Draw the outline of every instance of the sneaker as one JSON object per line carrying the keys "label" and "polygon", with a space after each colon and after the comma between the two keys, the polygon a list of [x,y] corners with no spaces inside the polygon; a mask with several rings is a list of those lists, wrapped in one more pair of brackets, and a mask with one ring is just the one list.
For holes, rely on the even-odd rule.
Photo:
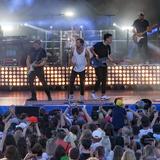
{"label": "sneaker", "polygon": [[110,97],[105,95],[100,98],[106,100],[110,99]]}
{"label": "sneaker", "polygon": [[91,95],[92,99],[96,100],[100,98],[94,93],[91,93]]}
{"label": "sneaker", "polygon": [[28,99],[26,100],[28,101],[37,101],[37,98],[32,97]]}
{"label": "sneaker", "polygon": [[52,101],[52,98],[50,97],[48,97],[48,101]]}
{"label": "sneaker", "polygon": [[84,95],[83,97],[81,94],[80,99],[78,102],[80,103],[84,103]]}
{"label": "sneaker", "polygon": [[72,102],[74,100],[74,96],[73,95],[69,95],[68,101]]}

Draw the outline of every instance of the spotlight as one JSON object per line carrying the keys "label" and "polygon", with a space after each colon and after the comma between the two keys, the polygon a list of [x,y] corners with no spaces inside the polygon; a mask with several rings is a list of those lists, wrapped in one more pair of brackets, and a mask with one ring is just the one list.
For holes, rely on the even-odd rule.
{"label": "spotlight", "polygon": [[122,31],[129,30],[129,31],[133,30],[133,27],[131,26],[123,26],[121,27]]}
{"label": "spotlight", "polygon": [[117,26],[117,24],[115,23],[113,23],[113,26]]}
{"label": "spotlight", "polygon": [[25,22],[24,25],[24,26],[28,26],[29,24]]}
{"label": "spotlight", "polygon": [[48,27],[51,29],[53,29],[53,26]]}
{"label": "spotlight", "polygon": [[73,17],[74,16],[74,12],[70,11],[67,11],[63,14],[67,17]]}
{"label": "spotlight", "polygon": [[80,25],[80,29],[83,30],[83,25]]}
{"label": "spotlight", "polygon": [[14,30],[14,26],[11,24],[2,24],[1,26],[3,31],[6,32],[12,32]]}

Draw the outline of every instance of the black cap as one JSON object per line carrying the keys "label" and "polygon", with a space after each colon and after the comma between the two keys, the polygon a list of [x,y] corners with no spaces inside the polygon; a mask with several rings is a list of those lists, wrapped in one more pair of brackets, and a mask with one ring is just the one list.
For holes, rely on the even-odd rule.
{"label": "black cap", "polygon": [[142,12],[141,11],[139,15],[141,16],[144,16],[144,13]]}

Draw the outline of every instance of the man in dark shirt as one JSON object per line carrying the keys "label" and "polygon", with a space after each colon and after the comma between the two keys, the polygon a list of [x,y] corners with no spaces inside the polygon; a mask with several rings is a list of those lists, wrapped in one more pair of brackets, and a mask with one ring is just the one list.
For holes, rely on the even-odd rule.
{"label": "man in dark shirt", "polygon": [[94,45],[90,50],[95,58],[98,60],[99,59],[105,58],[106,59],[106,63],[102,63],[105,65],[101,66],[95,68],[96,78],[97,78],[95,86],[93,92],[92,90],[92,95],[91,95],[93,99],[97,99],[100,98],[96,96],[96,90],[97,92],[100,86],[100,83],[102,83],[102,91],[101,89],[102,94],[101,99],[109,99],[109,97],[107,96],[105,96],[106,87],[107,71],[107,59],[111,61],[111,62],[113,61],[111,57],[111,49],[110,45],[112,42],[112,35],[108,33],[107,32],[104,36],[104,38],[102,42],[99,42]]}
{"label": "man in dark shirt", "polygon": [[49,89],[45,80],[43,68],[46,63],[47,58],[45,50],[41,47],[41,42],[38,40],[37,40],[33,42],[33,47],[30,52],[27,58],[26,62],[28,70],[28,77],[30,88],[32,95],[33,96],[29,99],[26,100],[31,101],[35,101],[37,100],[36,93],[35,89],[33,84],[34,82],[35,77],[37,76],[42,84],[47,95],[49,101],[51,101],[52,100]]}
{"label": "man in dark shirt", "polygon": [[[134,35],[133,38],[136,43],[137,43],[139,51],[142,55],[140,55],[144,58],[144,62],[146,60],[149,60],[148,49],[148,44],[147,46],[148,41],[147,32],[150,31],[149,23],[148,20],[144,19],[144,13],[140,13],[139,18],[134,21],[133,26],[134,27],[133,30]],[[138,39],[139,37],[143,37],[139,40]]]}

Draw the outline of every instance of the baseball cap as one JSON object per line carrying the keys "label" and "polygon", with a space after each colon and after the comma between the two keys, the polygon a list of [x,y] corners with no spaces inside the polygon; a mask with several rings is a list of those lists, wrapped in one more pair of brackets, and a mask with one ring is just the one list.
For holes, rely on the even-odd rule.
{"label": "baseball cap", "polygon": [[30,116],[32,117],[27,117],[27,121],[33,123],[37,123],[38,122],[38,118],[34,116]]}
{"label": "baseball cap", "polygon": [[96,139],[99,139],[103,137],[103,134],[101,130],[99,129],[96,130],[92,132],[92,137]]}
{"label": "baseball cap", "polygon": [[27,124],[22,122],[23,123],[21,123],[18,125],[16,125],[16,128],[22,128],[23,129],[27,127]]}
{"label": "baseball cap", "polygon": [[140,14],[140,16],[144,16],[144,12],[140,12],[139,16]]}

